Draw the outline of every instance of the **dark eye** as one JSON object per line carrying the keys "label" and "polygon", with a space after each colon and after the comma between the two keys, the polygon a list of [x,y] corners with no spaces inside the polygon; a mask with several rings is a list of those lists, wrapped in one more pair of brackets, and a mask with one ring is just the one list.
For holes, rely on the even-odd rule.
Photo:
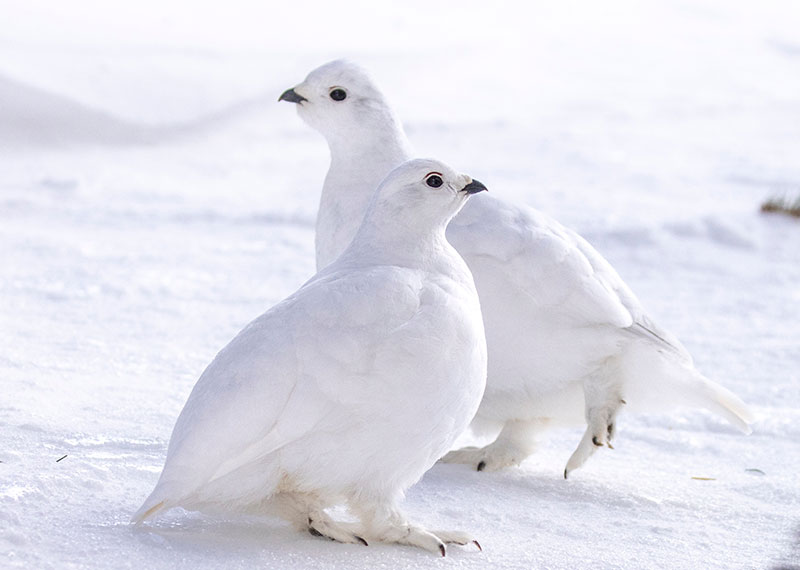
{"label": "dark eye", "polygon": [[431,187],[436,188],[442,186],[443,182],[442,178],[438,175],[434,174],[429,176],[426,180],[426,184]]}
{"label": "dark eye", "polygon": [[343,89],[337,88],[333,90],[329,94],[331,98],[332,99],[336,101],[340,101],[344,100],[347,96],[347,94]]}

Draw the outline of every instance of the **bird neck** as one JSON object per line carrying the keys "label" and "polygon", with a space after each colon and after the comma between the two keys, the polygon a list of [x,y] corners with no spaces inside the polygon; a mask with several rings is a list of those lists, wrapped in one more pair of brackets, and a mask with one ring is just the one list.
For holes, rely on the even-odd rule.
{"label": "bird neck", "polygon": [[[331,170],[358,176],[362,180],[364,175],[382,171],[381,180],[390,171],[413,156],[411,146],[399,122],[393,117],[384,117],[384,120],[376,122],[368,120],[354,132],[338,133],[328,140],[331,156]],[[367,190],[369,196],[377,186],[377,182],[374,187]]]}
{"label": "bird neck", "polygon": [[349,263],[356,263],[360,265],[389,265],[416,269],[432,272],[446,272],[453,263],[452,256],[459,256],[445,238],[445,225],[441,225],[422,231],[417,227],[412,228],[403,223],[393,223],[390,227],[373,224],[369,218],[365,218],[352,241],[341,256],[340,260]]}
{"label": "bird neck", "polygon": [[399,123],[393,121],[384,129],[365,128],[365,133],[351,133],[350,137],[330,140],[331,164],[323,186],[316,226],[316,240],[317,270],[326,266],[342,253],[354,236],[375,190],[389,172],[413,156],[411,147]]}

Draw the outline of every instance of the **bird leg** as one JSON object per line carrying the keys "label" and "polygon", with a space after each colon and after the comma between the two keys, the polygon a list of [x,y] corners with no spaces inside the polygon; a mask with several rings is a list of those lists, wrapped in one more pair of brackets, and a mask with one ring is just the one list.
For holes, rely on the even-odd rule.
{"label": "bird leg", "polygon": [[371,538],[387,543],[395,543],[418,547],[445,557],[447,544],[466,545],[472,543],[481,551],[481,545],[468,534],[460,531],[429,531],[421,527],[411,524],[395,508],[382,507],[362,508],[353,509],[360,513]]}
{"label": "bird leg", "polygon": [[362,527],[357,524],[334,521],[325,511],[323,502],[315,495],[310,493],[284,492],[277,495],[271,499],[271,505],[276,515],[290,521],[299,530],[306,530],[314,536],[327,538],[338,542],[360,544],[367,545],[367,541],[362,537]]}
{"label": "bird leg", "polygon": [[308,532],[312,535],[343,543],[357,543],[366,546],[368,545],[367,541],[356,533],[356,525],[334,521],[323,511],[310,512],[307,519],[307,524]]}
{"label": "bird leg", "polygon": [[586,413],[587,428],[578,446],[568,461],[564,473],[566,479],[570,472],[582,466],[599,447],[606,446],[613,450],[611,442],[616,432],[615,422],[617,414],[621,406],[627,402],[620,396],[618,388],[610,382],[588,381],[584,387],[586,403]]}
{"label": "bird leg", "polygon": [[495,471],[510,466],[517,466],[535,451],[536,446],[535,435],[548,421],[544,418],[538,418],[533,420],[512,420],[505,423],[502,430],[495,441],[484,447],[468,447],[448,452],[440,461],[446,463],[462,463],[472,465],[479,471]]}

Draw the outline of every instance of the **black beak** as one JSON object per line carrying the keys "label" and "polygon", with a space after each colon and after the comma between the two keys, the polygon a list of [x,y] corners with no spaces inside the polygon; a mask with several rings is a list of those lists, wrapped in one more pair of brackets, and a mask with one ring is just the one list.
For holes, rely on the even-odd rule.
{"label": "black beak", "polygon": [[291,88],[282,93],[278,100],[279,101],[286,101],[294,103],[301,103],[308,100],[295,92],[293,88]]}
{"label": "black beak", "polygon": [[470,194],[474,194],[483,191],[488,191],[485,185],[477,180],[473,179],[470,183],[465,186],[461,191]]}

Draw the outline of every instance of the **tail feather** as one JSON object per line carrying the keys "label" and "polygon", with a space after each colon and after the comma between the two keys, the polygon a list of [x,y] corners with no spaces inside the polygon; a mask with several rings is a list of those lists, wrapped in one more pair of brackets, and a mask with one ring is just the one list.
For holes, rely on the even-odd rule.
{"label": "tail feather", "polygon": [[738,397],[730,391],[697,373],[701,387],[697,392],[698,404],[723,417],[745,434],[753,433],[750,424],[754,423],[754,415],[745,403]]}
{"label": "tail feather", "polygon": [[131,523],[138,525],[157,514],[160,511],[168,509],[174,505],[164,496],[166,495],[161,485],[157,485],[155,489],[131,518]]}
{"label": "tail feather", "polygon": [[750,426],[754,421],[754,415],[747,405],[738,397],[729,390],[700,374],[688,359],[684,361],[665,351],[655,351],[646,343],[636,343],[628,347],[625,360],[624,375],[626,379],[625,394],[632,410],[662,412],[677,406],[691,406],[704,408],[724,418],[741,431],[747,434],[753,432]]}

